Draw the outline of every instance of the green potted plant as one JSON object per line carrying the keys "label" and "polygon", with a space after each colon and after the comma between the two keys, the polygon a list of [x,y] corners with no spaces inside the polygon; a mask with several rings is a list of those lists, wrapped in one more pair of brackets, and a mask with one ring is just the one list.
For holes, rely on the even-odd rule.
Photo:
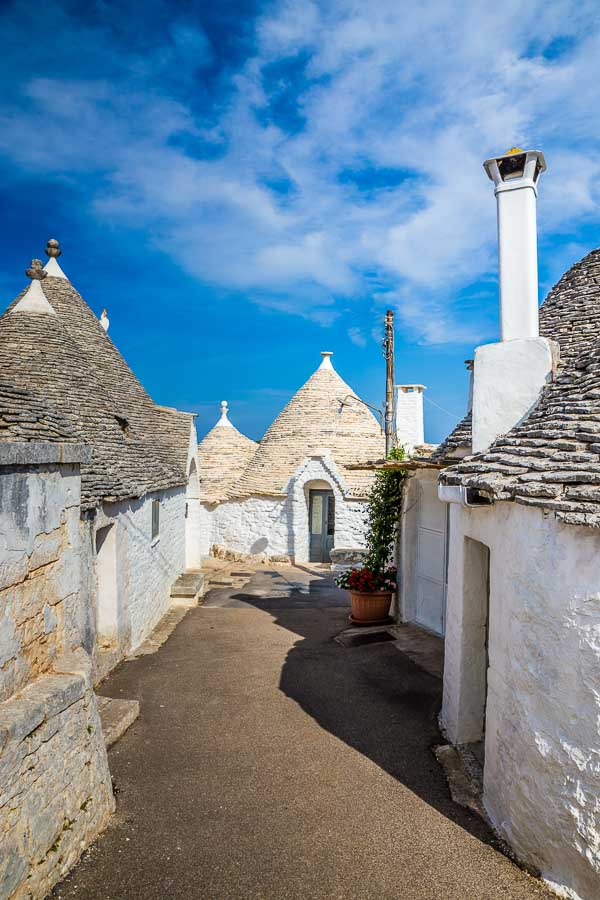
{"label": "green potted plant", "polygon": [[[351,569],[341,573],[337,580],[338,586],[349,591],[351,606],[351,623],[363,625],[387,621],[392,598],[396,588],[396,570],[390,564],[397,539],[401,515],[402,490],[406,472],[398,469],[382,469],[376,473],[374,486],[369,496],[367,512],[366,556],[362,567]],[[396,448],[391,451],[389,459],[400,460],[404,458],[403,448]]]}

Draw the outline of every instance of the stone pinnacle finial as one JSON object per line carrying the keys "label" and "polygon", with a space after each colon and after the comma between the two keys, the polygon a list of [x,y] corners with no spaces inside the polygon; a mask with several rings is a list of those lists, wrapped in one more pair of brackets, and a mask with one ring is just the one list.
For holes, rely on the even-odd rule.
{"label": "stone pinnacle finial", "polygon": [[221,416],[217,424],[218,426],[222,427],[226,426],[229,427],[233,427],[228,417],[228,403],[226,400],[222,400],[220,405],[221,407]]}
{"label": "stone pinnacle finial", "polygon": [[30,279],[41,281],[48,275],[43,268],[41,260],[37,259],[32,259],[30,266],[25,273]]}
{"label": "stone pinnacle finial", "polygon": [[48,239],[45,251],[46,255],[51,258],[57,258],[61,255],[61,251],[60,246],[58,240],[54,239]]}

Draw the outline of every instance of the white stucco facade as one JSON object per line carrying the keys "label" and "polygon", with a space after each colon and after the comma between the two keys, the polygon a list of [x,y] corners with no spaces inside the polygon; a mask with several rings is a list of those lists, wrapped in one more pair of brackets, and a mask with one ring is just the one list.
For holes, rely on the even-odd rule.
{"label": "white stucco facade", "polygon": [[422,468],[414,471],[405,481],[402,500],[402,515],[397,554],[398,564],[398,593],[397,614],[401,621],[414,622],[439,635],[444,635],[446,610],[447,505],[438,499],[437,469]]}
{"label": "white stucco facade", "polygon": [[480,346],[475,350],[472,401],[472,448],[474,453],[482,452],[490,446],[497,437],[506,433],[525,419],[536,405],[541,391],[551,381],[555,369],[558,352],[554,342],[542,337],[506,341]]}
{"label": "white stucco facade", "polygon": [[523,860],[539,869],[544,877],[565,896],[587,900],[600,894],[600,698],[598,675],[600,668],[600,536],[596,530],[559,524],[550,513],[509,502],[472,510],[451,503],[443,710],[442,725],[453,743],[479,741],[485,727],[484,805],[493,823]]}
{"label": "white stucco facade", "polygon": [[[186,487],[182,486],[165,491],[152,493],[143,498],[114,504],[104,504],[93,519],[83,523],[88,532],[85,544],[88,555],[85,568],[89,574],[90,615],[88,649],[111,650],[118,656],[138,647],[166,611],[170,602],[170,590],[173,583],[186,568]],[[101,560],[103,546],[98,550],[98,535],[105,536],[104,528],[111,532],[105,540],[110,540],[109,553],[115,554],[106,561]],[[111,608],[115,627],[98,629],[99,612],[104,607],[107,591],[111,594],[103,622],[110,622]],[[153,501],[159,502],[159,534],[152,538]],[[113,583],[108,586],[102,575],[113,567]]]}
{"label": "white stucco facade", "polygon": [[298,562],[307,562],[309,558],[309,493],[311,489],[327,489],[333,491],[335,499],[335,548],[355,548],[364,546],[366,503],[361,500],[346,499],[346,487],[334,462],[328,455],[306,457],[289,481],[287,495],[278,497],[254,496],[238,500],[229,500],[215,506],[204,505],[205,524],[203,530],[206,535],[209,521],[210,541],[203,544],[207,554],[213,544],[238,552],[250,554],[264,553],[270,556],[286,555]]}

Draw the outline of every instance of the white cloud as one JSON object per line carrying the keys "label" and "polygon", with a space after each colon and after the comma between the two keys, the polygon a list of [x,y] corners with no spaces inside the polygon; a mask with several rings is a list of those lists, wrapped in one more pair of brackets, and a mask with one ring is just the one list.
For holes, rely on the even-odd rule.
{"label": "white cloud", "polygon": [[367,342],[367,338],[359,327],[350,327],[348,330],[348,336],[351,342],[357,346],[362,347],[366,346]]}
{"label": "white cloud", "polygon": [[[406,330],[423,342],[475,341],[489,329],[489,315],[469,306],[468,322],[460,296],[481,278],[494,271],[495,214],[493,196],[480,165],[485,157],[515,144],[540,146],[546,153],[550,169],[540,187],[543,237],[573,228],[573,222],[597,219],[600,124],[595,111],[600,62],[596,3],[562,1],[505,2],[501,12],[487,4],[430,3],[410,8],[391,0],[367,7],[348,0],[317,3],[288,1],[272,4],[256,24],[256,51],[232,77],[227,102],[199,114],[192,100],[174,99],[161,81],[164,73],[176,68],[182,80],[213,62],[213,49],[199,24],[186,18],[171,23],[162,53],[129,59],[119,79],[85,80],[22,77],[22,99],[5,107],[0,119],[0,150],[17,166],[73,178],[88,173],[97,177],[90,199],[97,216],[145,228],[159,246],[196,277],[229,288],[247,290],[256,302],[328,322],[352,299],[374,294],[374,303],[395,303]],[[286,75],[285,63],[300,57],[306,61],[304,75]],[[569,48],[561,55],[546,51],[560,40]],[[284,113],[276,105],[282,89],[289,93]],[[347,334],[361,346],[362,332],[353,326]],[[282,68],[273,85],[268,76],[273,64]],[[381,169],[400,173],[386,184]],[[78,24],[71,22],[70,41],[76,40]],[[382,289],[369,292],[373,277]],[[92,41],[88,27],[81,40]],[[207,141],[217,153],[206,153]]]}

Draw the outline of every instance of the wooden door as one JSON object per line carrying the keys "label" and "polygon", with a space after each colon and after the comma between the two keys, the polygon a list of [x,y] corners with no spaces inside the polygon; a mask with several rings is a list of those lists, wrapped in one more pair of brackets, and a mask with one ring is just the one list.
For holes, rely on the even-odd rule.
{"label": "wooden door", "polygon": [[322,490],[311,490],[309,496],[309,561],[314,562],[330,562],[330,551],[334,548],[335,530],[335,499],[332,491]]}

